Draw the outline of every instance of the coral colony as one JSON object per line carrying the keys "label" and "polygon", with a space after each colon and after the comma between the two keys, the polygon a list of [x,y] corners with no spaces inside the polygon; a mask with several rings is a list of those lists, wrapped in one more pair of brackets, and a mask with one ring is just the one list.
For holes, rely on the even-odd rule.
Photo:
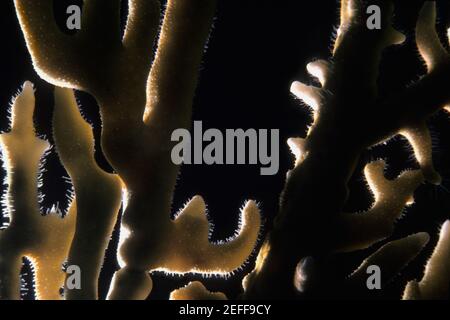
{"label": "coral colony", "polygon": [[[41,216],[38,189],[43,159],[50,147],[49,143],[36,135],[33,120],[35,102],[33,85],[27,81],[12,102],[10,130],[0,135],[7,188],[3,203],[9,222],[0,233],[0,299],[20,299],[22,258],[30,259],[34,268],[33,278],[37,299],[98,299],[98,280],[106,249],[117,220],[121,215],[120,236],[117,258],[120,268],[112,279],[107,299],[146,299],[152,290],[151,272],[162,271],[171,274],[229,275],[245,263],[257,244],[262,222],[256,201],[246,201],[242,207],[240,227],[235,236],[226,242],[213,243],[209,241],[210,226],[206,214],[206,205],[201,196],[195,196],[171,219],[171,203],[180,165],[197,163],[216,164],[236,163],[261,164],[261,175],[273,175],[279,171],[278,130],[231,130],[223,133],[216,129],[202,130],[201,123],[191,121],[192,105],[199,67],[216,8],[216,0],[169,0],[160,28],[160,6],[157,0],[129,0],[129,14],[124,35],[121,39],[119,0],[85,0],[82,13],[76,5],[69,8],[68,27],[79,30],[74,37],[61,32],[53,20],[53,0],[14,0],[15,8],[35,70],[42,79],[55,86],[54,97],[53,134],[57,153],[73,184],[73,198],[63,219],[57,210]],[[450,95],[439,84],[450,83],[450,56],[435,31],[436,10],[434,2],[427,2],[421,10],[416,28],[416,44],[428,70],[426,75],[398,95],[382,99],[378,98],[376,81],[382,53],[386,47],[402,43],[406,37],[391,27],[393,5],[387,1],[342,0],[339,29],[330,61],[316,60],[307,65],[307,71],[321,83],[319,87],[294,82],[291,92],[311,108],[314,119],[306,137],[289,139],[288,143],[296,159],[293,169],[288,172],[277,218],[260,247],[253,271],[244,278],[241,298],[306,298],[321,290],[339,298],[338,288],[345,287],[356,294],[361,290],[379,289],[417,256],[429,240],[428,233],[419,233],[387,243],[366,259],[346,279],[330,279],[320,274],[316,256],[363,249],[389,237],[404,207],[413,203],[413,192],[424,180],[439,185],[441,178],[432,165],[430,134],[425,123],[431,115],[450,105]],[[347,184],[362,151],[396,135],[403,135],[410,143],[421,169],[405,171],[393,181],[384,177],[385,162],[380,160],[366,164],[364,174],[374,198],[372,208],[360,214],[341,212],[348,195]],[[441,227],[439,241],[425,268],[423,279],[408,281],[402,299],[448,299],[450,268],[450,224],[447,220]],[[111,174],[100,169],[94,158],[94,139],[91,126],[81,117],[73,89],[87,92],[95,97],[100,107],[102,122],[101,148],[115,172]],[[228,299],[222,292],[212,293],[197,281],[170,293],[170,299]],[[158,49],[153,57],[153,40],[158,38]],[[192,138],[189,130],[193,125],[195,130]],[[313,182],[327,180],[326,185]]]}

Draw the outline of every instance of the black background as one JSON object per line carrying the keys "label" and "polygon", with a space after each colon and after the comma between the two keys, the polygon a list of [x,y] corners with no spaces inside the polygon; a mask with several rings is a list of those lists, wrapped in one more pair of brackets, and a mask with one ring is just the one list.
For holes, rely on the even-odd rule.
{"label": "black background", "polygon": [[[280,150],[280,170],[276,176],[259,176],[259,166],[240,165],[232,166],[183,166],[172,206],[174,213],[194,194],[202,194],[208,205],[209,215],[215,226],[211,241],[225,239],[233,234],[238,222],[239,209],[247,199],[254,199],[260,203],[265,222],[265,232],[270,229],[271,221],[277,212],[278,198],[284,183],[286,171],[292,167],[293,159],[285,142],[289,137],[304,136],[307,125],[311,120],[308,110],[288,92],[293,80],[310,81],[304,66],[311,60],[330,57],[333,30],[338,24],[339,1],[221,0],[200,74],[200,80],[194,104],[194,119],[203,121],[204,128],[279,128],[281,133]],[[434,144],[434,159],[436,167],[444,179],[442,187],[423,185],[416,191],[416,204],[405,210],[406,215],[398,222],[394,239],[419,231],[428,231],[433,239],[417,260],[400,275],[397,283],[384,290],[383,298],[399,298],[405,280],[420,277],[425,262],[436,242],[438,229],[450,212],[449,181],[450,153],[449,116],[441,111],[430,120]],[[35,83],[37,102],[35,121],[38,133],[51,141],[51,115],[53,107],[52,86],[39,79],[33,69],[14,10],[13,1],[0,1],[0,40],[0,130],[8,130],[7,111],[9,102],[26,79]],[[396,1],[395,26],[409,37],[406,44],[386,50],[380,70],[380,92],[384,95],[400,90],[424,73],[425,69],[415,46],[413,31],[421,1]],[[402,138],[395,138],[385,146],[376,147],[362,155],[360,164],[350,184],[351,196],[347,207],[348,211],[362,211],[370,206],[371,198],[361,174],[364,164],[373,159],[386,158],[388,164],[387,177],[394,178],[404,169],[417,167],[409,145]],[[63,210],[67,204],[66,192],[69,186],[63,179],[67,174],[59,163],[54,149],[47,158],[46,172],[43,177],[45,198],[42,203],[43,211],[58,203]],[[228,279],[214,278],[204,280],[209,290],[222,291],[234,298],[240,291],[240,279],[252,268],[253,256],[249,264]],[[106,170],[111,170],[101,154],[99,145],[100,123],[97,106],[93,98],[83,93],[77,93],[84,114],[94,124],[97,143],[97,161]],[[154,273],[154,290],[149,298],[166,299],[170,291],[200,276],[169,277]],[[361,252],[330,257],[336,276],[344,276],[355,268],[375,247]],[[117,229],[108,250],[100,281],[101,298],[105,296],[113,273],[117,267],[115,256]],[[438,29],[446,45],[445,32],[450,23],[448,1],[438,1],[439,16]],[[55,0],[55,17],[64,27],[65,7],[70,4],[80,4],[81,1]],[[442,84],[443,90],[448,90],[448,84]]]}

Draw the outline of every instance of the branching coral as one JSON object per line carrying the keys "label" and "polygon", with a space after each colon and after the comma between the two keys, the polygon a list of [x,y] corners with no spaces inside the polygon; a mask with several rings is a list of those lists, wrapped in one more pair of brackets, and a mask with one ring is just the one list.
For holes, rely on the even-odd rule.
{"label": "branching coral", "polygon": [[[89,92],[96,98],[100,106],[102,121],[102,150],[119,177],[98,170],[93,158],[92,135],[78,113],[71,91],[56,89],[56,109],[54,119],[54,133],[59,156],[74,182],[78,205],[77,226],[68,261],[87,270],[84,280],[89,284],[83,292],[67,293],[67,298],[97,298],[96,281],[106,245],[116,217],[120,187],[119,176],[124,188],[123,211],[118,257],[122,269],[116,273],[108,297],[112,299],[142,299],[147,297],[153,287],[148,271],[162,270],[172,273],[226,274],[240,267],[252,252],[258,236],[260,224],[259,210],[253,201],[247,202],[243,210],[241,233],[229,242],[214,244],[209,242],[209,225],[206,215],[206,207],[201,197],[197,196],[190,201],[173,222],[170,218],[172,197],[179,168],[171,162],[170,153],[173,144],[170,137],[174,129],[190,127],[191,107],[196,84],[197,73],[215,9],[215,0],[168,1],[156,54],[152,63],[153,42],[157,35],[160,11],[159,2],[155,0],[129,0],[129,19],[122,39],[120,29],[120,0],[84,1],[82,30],[73,37],[65,36],[51,18],[53,14],[52,1],[15,0],[17,13],[35,69],[42,78],[55,85]],[[89,179],[96,177],[105,184],[105,190],[99,190]],[[96,242],[87,253],[82,253],[83,248],[90,242]],[[76,151],[81,155],[71,158],[68,153]],[[86,185],[78,182],[81,177],[86,177]],[[100,200],[93,208],[93,196]],[[92,213],[101,209],[101,215]]]}
{"label": "branching coral", "polygon": [[[436,8],[434,2],[426,2],[420,13],[416,30],[417,46],[428,67],[428,73],[401,93],[383,99],[377,95],[378,68],[383,50],[388,46],[401,43],[406,38],[391,27],[393,8],[391,1],[370,1],[381,8],[382,18],[381,29],[369,30],[366,25],[366,9],[369,1],[357,0],[342,0],[341,5],[341,21],[331,61],[318,60],[308,65],[307,70],[320,81],[321,88],[294,82],[291,88],[292,93],[309,105],[314,113],[314,121],[305,139],[295,138],[288,141],[296,159],[295,167],[289,174],[281,200],[281,207],[271,232],[260,250],[254,271],[244,279],[245,296],[252,298],[284,297],[295,295],[294,276],[299,261],[305,257],[364,248],[391,235],[394,223],[405,205],[410,202],[414,191],[422,181],[422,176],[431,183],[440,184],[440,178],[433,168],[431,157],[431,138],[425,122],[432,114],[449,104],[450,94],[439,85],[450,81],[450,56],[441,43],[435,29]],[[348,196],[347,183],[354,171],[360,154],[365,149],[399,134],[404,135],[412,145],[422,171],[405,172],[395,181],[387,181],[383,176],[383,162],[370,163],[366,167],[365,174],[375,198],[375,203],[369,212],[357,214],[343,214],[342,210]],[[327,181],[326,185],[318,185],[317,181]],[[440,251],[450,251],[448,246]]]}
{"label": "branching coral", "polygon": [[[171,134],[176,129],[190,127],[192,103],[197,82],[197,74],[215,10],[215,0],[168,0],[155,56],[152,48],[158,35],[160,8],[158,0],[129,0],[129,14],[123,37],[120,28],[120,0],[84,0],[82,28],[73,37],[62,33],[53,20],[53,0],[14,0],[16,10],[35,69],[43,79],[56,86],[53,131],[57,153],[72,181],[76,195],[64,219],[55,213],[45,216],[40,215],[37,189],[39,166],[49,143],[36,137],[33,123],[34,97],[32,85],[27,83],[13,104],[11,131],[0,136],[7,173],[7,209],[11,218],[10,225],[0,233],[0,299],[19,299],[21,258],[27,257],[34,263],[37,299],[60,299],[59,289],[64,285],[63,262],[81,267],[82,287],[79,291],[65,286],[64,299],[98,299],[98,280],[106,249],[121,207],[123,212],[121,221],[118,260],[121,268],[114,275],[107,299],[146,299],[153,287],[150,272],[217,274],[227,274],[240,267],[252,252],[258,237],[261,221],[258,207],[254,201],[247,201],[242,210],[240,233],[227,242],[211,243],[209,239],[210,227],[203,198],[196,195],[170,220],[172,198],[179,169],[171,160]],[[442,179],[433,167],[431,137],[425,121],[434,113],[450,105],[450,95],[438,85],[450,82],[450,58],[435,30],[436,11],[434,3],[426,3],[421,11],[416,28],[416,44],[427,66],[427,74],[401,93],[385,98],[377,94],[378,70],[383,50],[390,45],[403,43],[405,37],[391,27],[393,7],[390,1],[372,1],[383,11],[381,30],[369,30],[366,25],[367,0],[342,0],[340,23],[331,61],[317,60],[307,65],[308,72],[319,81],[320,87],[293,82],[291,92],[313,109],[314,121],[305,138],[290,138],[288,143],[295,156],[295,166],[288,174],[274,226],[259,251],[255,268],[243,281],[244,298],[314,297],[314,291],[324,288],[333,297],[339,296],[333,287],[348,287],[355,295],[363,289],[367,266],[379,265],[384,271],[383,282],[390,282],[428,243],[428,234],[420,233],[387,243],[366,259],[357,270],[344,279],[329,279],[318,274],[316,257],[363,249],[389,237],[404,208],[413,202],[414,190],[425,181],[438,185]],[[411,145],[420,169],[405,171],[391,181],[384,176],[385,162],[380,160],[367,164],[364,173],[375,200],[370,209],[360,213],[345,213],[343,209],[349,194],[347,185],[363,150],[395,136],[403,135]],[[442,228],[439,242],[427,265],[423,280],[409,282],[404,294],[405,299],[440,298],[448,296],[449,226],[448,221]],[[94,96],[99,104],[102,122],[101,148],[116,173],[108,173],[99,168],[94,157],[94,140],[92,130],[79,113],[73,89],[84,91]],[[211,293],[199,282],[194,282],[171,293],[171,299],[226,299],[222,293]]]}

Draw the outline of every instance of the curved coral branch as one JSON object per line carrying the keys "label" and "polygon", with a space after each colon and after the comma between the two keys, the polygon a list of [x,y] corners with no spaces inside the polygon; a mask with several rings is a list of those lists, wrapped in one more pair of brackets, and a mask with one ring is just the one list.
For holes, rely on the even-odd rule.
{"label": "curved coral branch", "polygon": [[384,178],[384,171],[385,165],[384,161],[377,161],[366,165],[365,174],[367,181],[375,199],[374,204],[367,212],[350,214],[343,214],[339,217],[340,221],[337,222],[336,232],[335,247],[339,251],[351,251],[366,248],[373,244],[390,236],[394,229],[394,223],[400,216],[405,207],[413,202],[413,195],[415,190],[423,181],[423,176],[420,170],[403,172],[397,179],[391,181]]}
{"label": "curved coral branch", "polygon": [[291,87],[291,92],[300,99],[302,100],[316,112],[319,110],[319,106],[322,102],[322,90],[319,88],[313,86],[309,86],[304,84],[300,82],[294,82]]}
{"label": "curved coral branch", "polygon": [[[70,82],[79,87],[80,83],[70,76],[68,76],[70,70],[71,75],[74,71],[70,62],[72,59],[76,58],[76,53],[68,47],[68,38],[59,30],[53,15],[53,0],[47,0],[37,1],[29,0],[19,0],[14,1],[18,18],[25,36],[26,43],[29,51],[33,59],[33,65],[35,69],[42,78],[50,82],[54,82],[61,86],[67,85]],[[51,61],[67,71],[63,76],[59,69],[54,67],[49,61]]]}
{"label": "curved coral branch", "polygon": [[443,46],[435,29],[436,19],[436,4],[432,1],[426,1],[420,13],[416,28],[416,40],[419,51],[427,66],[429,73],[434,72],[441,64],[448,64],[449,54]]}
{"label": "curved coral branch", "polygon": [[[166,220],[159,224],[160,232],[154,236],[162,243],[150,250],[146,250],[140,253],[136,252],[133,258],[145,262],[145,270],[151,271],[158,270],[172,273],[228,274],[241,266],[252,252],[258,237],[260,226],[260,214],[257,206],[253,201],[249,201],[242,210],[241,229],[235,237],[226,242],[214,244],[209,242],[210,227],[206,215],[206,205],[199,195],[190,200],[180,212],[174,221]],[[163,239],[170,239],[170,241],[163,241]]]}
{"label": "curved coral branch", "polygon": [[204,274],[227,274],[237,269],[245,262],[252,252],[254,248],[258,238],[261,223],[259,210],[255,202],[251,201],[247,202],[241,212],[241,226],[235,237],[223,243],[211,244],[208,240],[210,227],[206,215],[206,207],[202,198],[198,196],[192,198],[175,220],[172,237],[168,237],[173,241],[177,241],[178,245],[167,249],[167,253],[162,257],[164,262],[158,263],[158,268],[166,269],[172,272],[179,272],[183,273],[192,272]]}
{"label": "curved coral branch", "polygon": [[56,148],[62,163],[70,176],[75,190],[77,213],[76,231],[71,247],[68,259],[68,265],[77,265],[81,270],[81,290],[66,290],[65,299],[98,299],[98,280],[106,249],[115,224],[121,204],[122,185],[120,180],[116,175],[108,174],[99,168],[94,158],[94,139],[91,128],[80,115],[73,91],[69,89],[55,88],[55,109],[53,119],[53,130]]}
{"label": "curved coral branch", "polygon": [[367,289],[366,285],[367,273],[367,268],[372,265],[379,266],[382,273],[382,277],[381,279],[383,288],[410,262],[416,257],[429,241],[429,235],[426,233],[419,233],[401,239],[389,242],[381,247],[374,253],[364,260],[362,263],[348,278],[349,285],[353,287],[358,287],[363,289]]}
{"label": "curved coral branch", "polygon": [[[155,239],[158,239],[158,243],[153,245],[151,250],[146,249],[125,257],[119,254],[119,260],[122,267],[127,268],[126,259],[133,259],[143,265],[143,269],[147,271],[163,271],[169,273],[197,273],[205,275],[211,274],[218,275],[226,275],[239,268],[247,259],[254,249],[259,234],[260,224],[260,214],[256,202],[248,201],[242,210],[241,227],[236,236],[226,242],[212,243],[208,240],[210,232],[209,222],[206,216],[206,206],[201,196],[196,196],[190,200],[173,221],[169,219],[160,222],[158,226],[159,231],[154,234]],[[116,292],[122,292],[121,288],[113,285],[109,295],[110,299],[121,299],[122,295]],[[120,272],[114,278],[127,277]],[[119,280],[113,284],[120,284]],[[121,242],[126,240],[121,238]],[[141,273],[142,278],[144,273]]]}
{"label": "curved coral branch", "polygon": [[411,126],[415,126],[419,123],[421,123],[434,113],[450,104],[450,98],[447,90],[441,90],[441,84],[450,82],[450,55],[445,50],[441,44],[435,28],[436,20],[436,4],[432,1],[428,1],[421,10],[417,24],[416,31],[416,42],[420,53],[427,65],[428,73],[415,83],[409,87],[403,92],[393,97],[382,103],[380,107],[384,110],[396,110],[389,121],[395,126],[397,126],[400,131]]}
{"label": "curved coral branch", "polygon": [[420,166],[427,181],[439,185],[441,182],[441,178],[434,168],[433,164],[432,155],[432,146],[431,135],[428,128],[425,123],[421,124],[399,132],[409,141],[409,142],[413,148],[416,158]]}

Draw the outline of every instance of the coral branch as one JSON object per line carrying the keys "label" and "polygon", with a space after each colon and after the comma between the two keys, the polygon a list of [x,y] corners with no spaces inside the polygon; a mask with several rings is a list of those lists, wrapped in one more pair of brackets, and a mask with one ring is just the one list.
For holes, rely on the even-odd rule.
{"label": "coral branch", "polygon": [[121,191],[122,185],[120,180],[116,175],[108,174],[101,170],[96,163],[94,157],[94,140],[91,127],[84,121],[78,110],[73,91],[69,89],[55,88],[55,109],[53,119],[53,129],[56,147],[59,156],[72,181],[77,199],[77,219],[75,236],[72,243],[68,260],[68,265],[75,265],[81,268],[81,290],[66,290],[65,299],[98,299],[98,281],[101,267],[104,258],[104,254],[117,219],[117,215],[121,205]]}
{"label": "coral branch", "polygon": [[350,275],[348,279],[349,285],[355,288],[359,287],[361,289],[366,290],[367,268],[372,265],[379,266],[382,272],[382,287],[385,287],[392,279],[396,277],[403,268],[416,257],[429,241],[429,237],[427,233],[418,233],[399,240],[392,241],[384,245],[374,253],[364,260],[362,264]]}
{"label": "coral branch", "polygon": [[391,235],[394,229],[394,223],[400,216],[406,205],[413,203],[413,194],[415,190],[423,181],[423,176],[421,171],[408,171],[404,172],[396,179],[392,181],[387,180],[384,176],[384,171],[385,165],[384,161],[377,161],[367,165],[365,169],[365,175],[371,190],[373,192],[375,199],[373,206],[366,212],[353,214],[342,214],[337,222],[336,233],[336,238],[333,242],[338,251],[351,251],[365,248]]}
{"label": "coral branch", "polygon": [[418,282],[414,280],[408,283],[403,296],[403,299],[436,299],[449,300],[450,291],[450,240],[450,221],[447,220],[441,228],[438,244],[435,248],[433,253],[426,266],[422,280]]}
{"label": "coral branch", "polygon": [[445,48],[443,46],[435,29],[436,17],[436,4],[431,1],[426,1],[420,13],[416,29],[416,39],[418,48],[421,55],[425,61],[428,69],[428,72],[431,73],[437,69],[440,65],[444,64],[448,65],[449,55]]}
{"label": "coral branch", "polygon": [[[239,268],[246,260],[253,250],[258,237],[260,224],[260,213],[254,201],[249,201],[242,210],[241,229],[235,238],[223,243],[211,244],[208,239],[210,227],[206,215],[206,205],[199,195],[190,200],[173,221],[168,219],[159,221],[158,231],[155,230],[153,236],[160,241],[158,245],[154,245],[151,250],[142,250],[131,255],[124,257],[119,252],[119,259],[123,268],[129,265],[143,264],[142,269],[148,271],[164,271],[170,273],[192,273],[226,275]],[[122,299],[122,295],[115,291],[123,292],[121,288],[112,286],[110,293],[110,298]],[[116,277],[125,276],[118,273]]]}
{"label": "coral branch", "polygon": [[144,123],[153,126],[157,123],[172,123],[176,128],[186,126],[186,115],[190,114],[190,110],[197,81],[197,71],[204,51],[205,39],[209,33],[212,17],[215,10],[215,1],[207,0],[183,1],[175,1],[171,0],[168,4],[159,40],[158,49],[150,75],[147,91],[147,104],[144,116]]}
{"label": "coral branch", "polygon": [[133,49],[142,52],[138,55],[147,55],[153,50],[153,41],[156,37],[158,29],[158,23],[149,23],[149,21],[158,21],[160,14],[160,6],[158,1],[154,0],[129,0],[129,14],[124,35],[123,42],[124,47],[129,50]]}
{"label": "coral branch", "polygon": [[[33,59],[33,64],[35,69],[42,78],[48,81],[57,83],[62,86],[68,82],[74,82],[74,79],[67,74],[74,72],[71,63],[72,59],[76,58],[76,54],[69,45],[67,37],[59,30],[53,15],[53,0],[47,0],[38,1],[30,0],[15,0],[16,11],[24,34],[28,49]],[[59,68],[66,70],[64,77],[61,73]],[[51,63],[54,63],[60,67],[56,69]],[[75,85],[79,86],[78,81]]]}
{"label": "coral branch", "polygon": [[64,284],[64,274],[61,266],[66,259],[75,229],[76,210],[74,210],[77,202],[73,201],[66,217],[62,219],[55,210],[46,216],[41,216],[38,203],[38,173],[41,159],[49,146],[47,142],[36,137],[33,122],[33,116],[35,104],[33,88],[31,83],[26,82],[19,96],[14,101],[12,107],[12,124],[10,132],[0,135],[4,163],[7,173],[6,182],[8,186],[6,197],[7,210],[10,216],[10,224],[6,230],[0,232],[0,269],[7,271],[0,273],[0,299],[19,299],[19,276],[22,257],[27,257],[32,261],[35,271],[36,294],[38,299],[60,299],[59,290]]}
{"label": "coral branch", "polygon": [[439,185],[441,182],[441,178],[434,168],[432,158],[432,144],[430,132],[425,123],[423,123],[414,128],[412,127],[399,133],[406,137],[412,146],[417,160],[420,166],[427,181]]}

